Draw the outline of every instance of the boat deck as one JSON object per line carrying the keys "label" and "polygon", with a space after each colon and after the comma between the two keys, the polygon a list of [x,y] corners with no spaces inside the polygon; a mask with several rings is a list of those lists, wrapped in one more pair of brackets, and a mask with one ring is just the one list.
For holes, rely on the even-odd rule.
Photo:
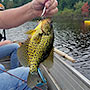
{"label": "boat deck", "polygon": [[10,58],[9,57],[5,57],[5,58],[0,59],[0,64],[4,65],[7,71],[8,70],[10,69]]}

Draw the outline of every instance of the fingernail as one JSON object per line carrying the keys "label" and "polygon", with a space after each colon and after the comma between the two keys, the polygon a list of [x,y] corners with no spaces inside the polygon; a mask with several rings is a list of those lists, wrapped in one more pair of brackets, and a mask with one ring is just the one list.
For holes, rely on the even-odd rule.
{"label": "fingernail", "polygon": [[51,5],[49,0],[45,5],[47,8]]}

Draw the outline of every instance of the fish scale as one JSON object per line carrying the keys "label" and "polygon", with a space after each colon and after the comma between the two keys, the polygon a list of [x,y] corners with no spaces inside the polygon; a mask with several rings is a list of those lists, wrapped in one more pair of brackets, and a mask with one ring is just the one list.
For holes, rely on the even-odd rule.
{"label": "fish scale", "polygon": [[43,82],[42,81],[37,71],[40,64],[41,63],[44,61],[45,61],[45,63],[46,65],[50,65],[50,66],[47,67],[53,66],[51,65],[50,64],[46,64],[46,63],[50,63],[51,61],[51,64],[52,64],[53,60],[50,60],[52,59],[46,61],[45,58],[46,60],[49,55],[53,47],[54,35],[54,34],[51,23],[51,19],[43,19],[43,21],[42,19],[34,30],[30,30],[25,33],[28,34],[28,38],[24,43],[18,50],[17,52],[18,58],[19,59],[21,64],[25,66],[29,66],[30,69],[27,81],[27,83],[29,87],[33,87],[40,82],[37,81]]}
{"label": "fish scale", "polygon": [[[46,53],[43,51],[47,51],[45,50],[49,48],[47,46],[49,45],[48,41],[49,43],[51,38],[52,38],[51,36],[49,40],[47,37],[49,36],[42,36],[42,40],[41,38],[42,42],[41,40],[42,43],[40,43],[35,53],[34,52],[34,57],[31,59],[28,60],[31,61],[30,66],[30,71],[33,72],[36,70],[37,72],[37,68],[35,67],[37,67],[39,63],[43,61],[43,55],[44,57],[43,53]],[[45,46],[46,46],[46,47],[45,48]],[[40,59],[40,57],[41,57],[41,58]]]}

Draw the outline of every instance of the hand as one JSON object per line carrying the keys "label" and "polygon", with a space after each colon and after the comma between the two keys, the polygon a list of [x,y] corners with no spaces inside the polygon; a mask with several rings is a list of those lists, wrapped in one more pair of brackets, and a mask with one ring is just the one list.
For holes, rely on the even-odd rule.
{"label": "hand", "polygon": [[10,44],[13,43],[9,40],[2,41],[6,44]]}
{"label": "hand", "polygon": [[[32,7],[36,12],[38,12],[36,13],[37,14],[37,16],[41,16],[43,10],[43,8],[45,6],[47,9],[46,9],[46,13],[45,14],[46,17],[50,17],[52,16],[58,12],[58,8],[57,8],[58,3],[57,2],[56,0],[49,0],[45,3],[46,0],[34,0],[32,1]],[[44,3],[46,4],[44,5]],[[38,13],[38,14],[37,13]]]}
{"label": "hand", "polygon": [[5,41],[0,42],[0,46],[8,44],[9,44],[13,43],[9,40],[5,40]]}

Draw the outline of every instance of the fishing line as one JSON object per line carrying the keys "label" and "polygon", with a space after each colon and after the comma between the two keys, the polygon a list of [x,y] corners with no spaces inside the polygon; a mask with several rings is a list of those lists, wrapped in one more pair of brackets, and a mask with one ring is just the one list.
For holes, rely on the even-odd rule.
{"label": "fishing line", "polygon": [[34,87],[40,90],[42,90],[42,89],[36,86]]}
{"label": "fishing line", "polygon": [[3,70],[0,68],[1,71],[5,72],[10,75],[26,83],[27,83],[27,81],[14,75],[10,73],[5,70]]}
{"label": "fishing line", "polygon": [[[0,70],[16,78],[24,82],[25,83],[27,83],[27,81],[14,75],[8,72],[7,71],[0,68]],[[42,89],[36,86],[34,87],[40,90],[42,90]],[[28,86],[26,85],[24,89],[23,90],[25,90],[25,88]]]}

